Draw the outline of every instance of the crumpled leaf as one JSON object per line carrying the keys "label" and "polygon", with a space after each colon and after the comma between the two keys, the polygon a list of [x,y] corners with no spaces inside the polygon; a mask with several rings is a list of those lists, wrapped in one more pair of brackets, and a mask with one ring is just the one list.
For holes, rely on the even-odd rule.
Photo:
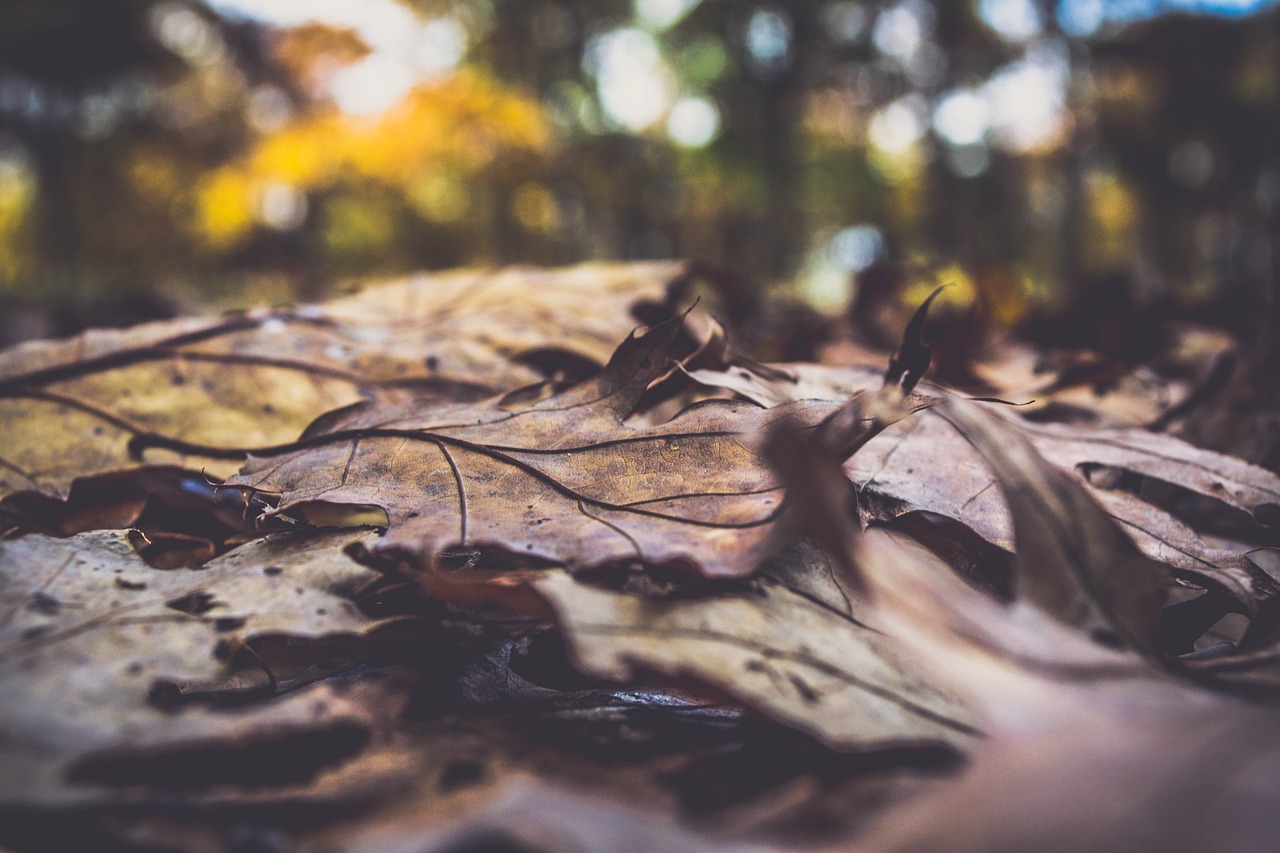
{"label": "crumpled leaf", "polygon": [[[254,312],[220,319],[186,319],[146,324],[128,329],[91,331],[71,340],[30,342],[0,353],[0,429],[8,440],[0,456],[0,498],[24,489],[64,498],[73,479],[130,466],[137,461],[205,470],[216,477],[232,473],[244,457],[234,452],[211,455],[201,448],[263,446],[290,441],[319,414],[399,386],[466,399],[543,380],[547,372],[604,364],[614,345],[637,323],[632,311],[643,306],[669,308],[678,285],[687,275],[685,264],[667,262],[644,264],[590,264],[547,272],[528,268],[422,275],[377,287],[324,305]],[[181,440],[171,444],[131,440],[155,436]]]}
{"label": "crumpled leaf", "polygon": [[[125,532],[108,531],[60,539],[34,535],[0,544],[0,714],[0,765],[0,801],[47,805],[109,794],[92,771],[101,756],[156,753],[186,742],[236,735],[242,722],[236,715],[193,707],[173,710],[186,685],[200,686],[226,674],[237,651],[254,638],[272,635],[311,637],[364,634],[379,624],[358,610],[348,595],[376,575],[341,552],[352,533],[279,534],[245,545],[195,570],[158,571],[140,561]],[[252,718],[255,729],[270,728],[275,717],[290,718],[292,712],[265,709]],[[313,723],[329,728],[335,721],[325,718]]]}
{"label": "crumpled leaf", "polygon": [[[1004,605],[965,583],[933,554],[904,537],[843,527],[850,561],[840,567],[869,591],[868,617],[887,634],[914,649],[936,679],[974,706],[989,737],[974,746],[968,767],[957,780],[885,813],[859,841],[858,850],[885,851],[961,850],[965,851],[1195,849],[1264,850],[1279,828],[1275,779],[1280,770],[1280,752],[1272,735],[1280,720],[1274,708],[1252,707],[1177,680],[1130,649],[1114,649],[1092,641],[1090,619],[1071,627],[1024,598]],[[1089,525],[1090,509],[1083,524],[1072,516],[1081,510],[1070,501],[1056,503],[1025,483],[1042,464],[1030,459],[1030,471],[1008,464],[1028,453],[1024,443],[1009,459],[996,459],[996,473],[1008,489],[1017,524],[1020,582],[1037,573],[1063,571],[1037,562],[1039,531],[1020,522],[1034,513],[1057,530]],[[1132,546],[1108,533],[1087,547],[1095,575],[1132,560]],[[986,445],[1007,431],[966,412],[955,419]],[[1103,587],[1094,593],[1109,613],[1124,609],[1126,592]],[[833,502],[830,488],[812,493],[813,502]],[[814,454],[811,462],[837,472],[836,463]],[[806,488],[805,481],[788,478],[791,490]],[[942,413],[953,414],[962,406],[946,403]]]}
{"label": "crumpled leaf", "polygon": [[1163,566],[1143,554],[1088,493],[1084,484],[1040,458],[1027,438],[979,404],[952,397],[933,409],[951,424],[979,451],[999,483],[1010,513],[1017,545],[1013,564],[1017,595],[1063,622],[1142,650],[1152,649],[1165,597],[1166,572]]}
{"label": "crumpled leaf", "polygon": [[714,400],[692,406],[664,425],[634,428],[622,423],[651,381],[667,371],[670,346],[680,326],[671,321],[624,343],[598,376],[531,404],[507,407],[502,398],[469,405],[443,406],[364,404],[323,417],[295,444],[255,456],[232,484],[282,495],[274,515],[331,524],[354,506],[385,509],[390,529],[378,548],[412,553],[430,565],[446,549],[497,548],[525,557],[577,567],[634,560],[695,566],[710,577],[747,575],[774,546],[768,539],[779,513],[781,493],[770,470],[754,448],[755,436],[773,419],[787,413],[814,425],[841,407],[806,404],[770,412],[745,402]]}
{"label": "crumpled leaf", "polygon": [[1100,426],[1151,426],[1168,423],[1204,402],[1223,386],[1232,366],[1234,341],[1222,330],[1189,326],[1172,329],[1171,345],[1147,364],[1136,365],[1091,351],[1049,350],[1005,339],[974,365],[974,373],[999,397],[1026,403],[1025,413],[1038,412],[1054,421],[1087,422]]}
{"label": "crumpled leaf", "polygon": [[1103,648],[1025,601],[1006,607],[977,592],[940,566],[930,566],[930,555],[900,538],[867,537],[859,551],[859,570],[874,592],[876,612],[886,629],[917,652],[937,679],[974,706],[990,736],[975,747],[968,768],[957,780],[881,816],[858,849],[889,851],[961,850],[965,851],[1186,849],[1263,850],[1279,828],[1275,783],[1280,761],[1273,734],[1280,720],[1274,709],[1256,708],[1174,680],[1131,652]]}
{"label": "crumpled leaf", "polygon": [[[1091,495],[1119,522],[1147,556],[1174,567],[1182,577],[1222,587],[1248,610],[1255,604],[1260,583],[1265,590],[1274,587],[1244,556],[1246,548],[1226,548],[1205,541],[1196,531],[1161,508],[1131,493],[1103,487],[1116,479],[1108,472],[1127,471],[1165,481],[1248,512],[1260,523],[1273,524],[1280,500],[1280,476],[1235,458],[1196,447],[1171,436],[1125,428],[1103,429],[1086,425],[1033,423],[1020,418],[1016,411],[991,410],[1017,432],[1027,437],[1036,451],[1051,463],[1085,480]],[[1013,550],[1012,522],[994,479],[981,458],[955,430],[936,414],[925,410],[888,427],[865,444],[846,462],[846,470],[857,485],[863,510],[871,521],[888,519],[923,510],[957,520],[997,547]],[[693,376],[703,383],[722,385],[764,405],[787,405],[803,399],[836,401],[852,391],[874,387],[877,381],[870,370],[800,365],[769,366],[762,370],[743,364],[726,371],[696,371]],[[948,392],[923,382],[918,390],[922,396],[941,398]]]}
{"label": "crumpled leaf", "polygon": [[949,573],[928,565],[928,555],[900,540],[868,537],[860,551],[859,568],[873,590],[887,630],[911,645],[937,679],[964,696],[979,713],[990,736],[975,747],[969,767],[955,782],[881,816],[858,848],[872,851],[1171,850],[1265,850],[1280,829],[1280,807],[1274,782],[1280,772],[1280,754],[1274,735],[1280,719],[1274,709],[1252,706],[1175,681],[1132,654],[1104,648],[1024,602],[1006,608],[977,592]]}
{"label": "crumpled leaf", "polygon": [[919,666],[896,650],[894,643],[843,609],[774,577],[762,578],[751,590],[689,599],[655,600],[590,587],[563,573],[553,573],[535,583],[536,589],[551,601],[578,667],[593,675],[626,682],[642,671],[696,680],[714,686],[762,712],[837,749],[861,749],[905,742],[938,741],[955,745],[966,744],[975,733],[966,709],[916,675]]}
{"label": "crumpled leaf", "polygon": [[[996,545],[1012,551],[1012,522],[994,479],[962,438],[936,414],[925,412],[890,429],[867,444],[847,465],[872,517],[889,518],[910,510],[928,510],[959,520]],[[1079,476],[1105,461],[1108,467],[1152,475],[1267,518],[1280,492],[1280,477],[1228,456],[1196,448],[1175,438],[1129,430],[1097,430],[1086,427],[1025,423],[1006,413],[994,412],[1028,438],[1037,452],[1056,466]],[[1244,559],[1245,548],[1226,550],[1206,543],[1196,532],[1164,510],[1130,493],[1105,489],[1083,477],[1093,497],[1103,505],[1148,556],[1177,568],[1182,576],[1221,586],[1250,608],[1260,576]],[[1215,488],[1215,484],[1231,484],[1228,488]]]}
{"label": "crumpled leaf", "polygon": [[935,289],[918,307],[905,327],[900,344],[890,358],[884,377],[885,385],[896,385],[902,388],[905,394],[912,391],[930,367],[932,358],[932,349],[924,334],[924,328],[930,306],[945,289],[947,284]]}

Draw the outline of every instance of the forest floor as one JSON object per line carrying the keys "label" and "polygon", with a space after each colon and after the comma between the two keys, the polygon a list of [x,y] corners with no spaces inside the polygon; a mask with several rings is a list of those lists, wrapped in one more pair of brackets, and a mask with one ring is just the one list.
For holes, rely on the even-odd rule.
{"label": "forest floor", "polygon": [[0,774],[0,845],[13,850],[1061,850],[1262,850],[1280,833],[1280,475],[1186,440],[1187,424],[1224,403],[1212,392],[1236,343],[1219,331],[1179,326],[1141,363],[1006,339],[957,347],[955,313],[929,318],[929,303],[879,318],[899,344],[882,352],[854,329],[775,305],[736,315],[690,265],[666,262],[431,274],[385,283],[321,305],[171,320],[18,345],[0,353]]}

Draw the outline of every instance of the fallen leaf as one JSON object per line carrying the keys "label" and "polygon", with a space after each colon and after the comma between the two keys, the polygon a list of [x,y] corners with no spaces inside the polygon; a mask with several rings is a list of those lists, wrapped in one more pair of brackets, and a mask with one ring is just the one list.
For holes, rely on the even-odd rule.
{"label": "fallen leaf", "polygon": [[[973,706],[988,737],[973,746],[969,767],[955,780],[885,813],[858,840],[858,849],[881,853],[945,849],[963,851],[1197,849],[1263,850],[1279,828],[1274,780],[1280,771],[1280,753],[1269,734],[1280,722],[1274,708],[1261,708],[1216,695],[1159,670],[1132,650],[1099,646],[1086,631],[1094,626],[1092,615],[1064,622],[1060,598],[1043,592],[1043,576],[1060,583],[1063,575],[1095,577],[1134,562],[1134,546],[1112,532],[1097,508],[1079,503],[1085,487],[1052,472],[1047,483],[1034,482],[1047,469],[1025,442],[974,404],[949,402],[942,407],[991,459],[1016,518],[1018,589],[1031,595],[1006,606],[965,583],[932,553],[904,537],[843,527],[852,561],[840,566],[869,590],[867,617],[892,637],[915,651],[935,680]],[[1065,559],[1047,554],[1044,533],[1028,521],[1040,522],[1053,531],[1076,530],[1096,538]],[[1106,614],[1125,613],[1136,606],[1129,591],[1107,583],[1083,592]],[[837,464],[815,454],[813,463],[838,472]],[[813,493],[816,502],[834,500],[830,488]],[[803,481],[790,481],[790,489],[805,488]],[[1085,558],[1097,561],[1089,567],[1074,562]]]}
{"label": "fallen leaf", "polygon": [[741,401],[713,400],[694,405],[663,425],[633,428],[623,422],[652,381],[667,371],[678,324],[669,322],[623,343],[599,375],[532,404],[507,407],[503,398],[456,406],[367,403],[324,416],[295,444],[257,454],[231,484],[280,495],[278,507],[268,517],[288,516],[312,523],[334,523],[357,506],[385,511],[389,532],[377,548],[412,554],[430,566],[447,549],[489,548],[576,568],[625,561],[694,566],[709,576],[745,576],[775,545],[768,539],[778,515],[782,493],[754,446],[755,438],[772,419],[793,414],[815,425],[840,406],[802,404],[771,412]]}
{"label": "fallen leaf", "polygon": [[1026,402],[1025,414],[1037,413],[1038,418],[1114,427],[1144,427],[1177,419],[1221,388],[1233,360],[1234,341],[1224,331],[1189,326],[1173,329],[1169,347],[1146,364],[1136,365],[1091,351],[1049,350],[1010,340],[1002,341],[972,367],[977,378],[989,385],[992,393],[1001,398]]}
{"label": "fallen leaf", "polygon": [[[1249,513],[1259,524],[1274,525],[1280,504],[1280,476],[1226,455],[1198,448],[1171,436],[1125,428],[1104,429],[1087,425],[1033,423],[1010,411],[992,410],[1049,462],[1085,481],[1091,494],[1134,539],[1143,553],[1176,569],[1180,577],[1223,588],[1251,613],[1260,595],[1275,595],[1277,586],[1246,559],[1247,546],[1225,547],[1205,541],[1195,530],[1165,510],[1130,492],[1104,488],[1117,479],[1112,473],[1125,471],[1173,484]],[[980,457],[945,420],[926,409],[889,426],[859,449],[845,464],[868,520],[886,520],[920,510],[958,520],[995,546],[1012,551],[1012,521],[993,477]],[[697,370],[692,376],[702,383],[723,386],[763,405],[778,406],[805,400],[833,402],[876,386],[877,380],[870,369],[795,365],[768,366],[763,369],[741,365],[726,371]],[[921,398],[944,398],[951,392],[923,382],[918,389]]]}
{"label": "fallen leaf", "polygon": [[970,766],[952,783],[880,816],[857,849],[870,851],[1171,850],[1264,850],[1280,829],[1274,780],[1280,772],[1280,752],[1273,736],[1280,719],[1273,708],[1262,708],[1213,694],[1158,672],[1143,660],[1099,646],[1025,602],[1007,608],[976,592],[943,570],[927,568],[928,555],[904,542],[866,541],[859,564],[872,588],[887,629],[910,645],[939,680],[963,695],[979,714],[990,736],[973,749]]}
{"label": "fallen leaf", "polygon": [[[52,804],[104,795],[94,769],[107,754],[118,764],[129,754],[161,753],[179,744],[238,734],[242,720],[233,715],[195,707],[178,708],[185,685],[206,683],[226,674],[236,652],[252,639],[275,634],[302,638],[365,634],[377,624],[357,610],[349,594],[375,576],[341,552],[352,534],[279,534],[241,547],[196,570],[159,571],[141,562],[124,531],[84,533],[67,540],[34,535],[0,544],[0,679],[6,687],[0,697],[0,764],[0,801]],[[256,728],[270,727],[274,716],[291,719],[291,712],[266,710],[253,722]],[[309,724],[322,729],[336,724],[333,719],[310,720]]]}
{"label": "fallen leaf", "polygon": [[835,749],[865,749],[907,742],[933,741],[956,745],[967,744],[976,733],[964,708],[917,676],[918,666],[896,649],[893,641],[858,621],[854,615],[775,578],[762,578],[751,590],[689,599],[655,600],[593,588],[562,573],[552,573],[534,585],[552,603],[576,664],[591,675],[626,682],[645,671],[709,684],[777,720],[805,732]]}
{"label": "fallen leaf", "polygon": [[[1145,555],[1177,568],[1179,575],[1198,582],[1222,586],[1251,610],[1255,602],[1258,582],[1268,586],[1265,578],[1245,561],[1246,545],[1230,550],[1209,544],[1184,523],[1134,494],[1106,489],[1082,476],[1100,465],[1153,476],[1251,511],[1256,517],[1267,518],[1280,494],[1280,477],[1231,457],[1196,448],[1175,438],[1128,430],[1098,430],[1086,427],[1026,423],[1009,414],[996,412],[1047,460],[1084,481],[1093,497],[1121,524]],[[862,448],[847,466],[872,517],[885,519],[913,510],[931,511],[960,521],[993,544],[1012,551],[1012,522],[995,481],[980,458],[954,430],[936,414],[924,412],[887,430]],[[1215,489],[1214,483],[1232,483],[1231,489]]]}
{"label": "fallen leaf", "polygon": [[139,461],[208,471],[214,478],[231,474],[244,455],[210,449],[265,446],[293,440],[316,416],[380,391],[404,386],[466,400],[540,381],[552,370],[598,367],[637,322],[632,312],[643,308],[670,317],[677,288],[688,275],[683,263],[644,264],[591,264],[550,271],[523,268],[424,275],[375,287],[325,305],[258,311],[222,319],[183,319],[118,330],[93,330],[71,340],[30,342],[0,353],[0,429],[8,439],[0,460],[0,498],[25,489],[64,499],[73,479],[133,466]]}
{"label": "fallen leaf", "polygon": [[1016,545],[1013,564],[1016,595],[1058,619],[1099,637],[1151,652],[1164,601],[1167,573],[1163,566],[1143,554],[1088,493],[1085,485],[1043,459],[1032,447],[1030,440],[978,403],[952,397],[932,409],[949,422],[978,450],[999,483],[1011,516]]}

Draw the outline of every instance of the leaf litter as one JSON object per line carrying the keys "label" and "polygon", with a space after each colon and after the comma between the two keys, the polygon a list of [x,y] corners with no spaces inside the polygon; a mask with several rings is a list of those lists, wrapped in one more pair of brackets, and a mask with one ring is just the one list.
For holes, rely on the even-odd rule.
{"label": "leaf litter", "polygon": [[[1247,749],[1275,725],[1276,584],[1245,555],[1251,545],[1201,534],[1131,484],[1159,479],[1243,511],[1237,530],[1265,542],[1280,489],[1273,474],[1151,432],[1034,422],[921,381],[930,364],[922,308],[886,371],[692,358],[678,319],[606,350],[629,329],[634,283],[582,319],[577,350],[521,337],[522,316],[572,329],[561,293],[522,307],[512,293],[542,274],[518,269],[482,279],[435,277],[319,308],[325,333],[363,341],[340,367],[306,322],[269,326],[294,348],[291,386],[314,365],[354,396],[307,400],[264,432],[227,430],[244,400],[154,397],[139,383],[130,417],[153,406],[162,428],[125,423],[100,454],[45,467],[33,439],[6,458],[13,491],[28,494],[0,554],[5,745],[21,772],[0,793],[0,842],[34,850],[104,842],[223,850],[248,839],[300,849],[451,849],[466,844],[740,849],[743,845],[844,846],[857,836],[859,849],[1126,849],[1151,844],[1242,849],[1269,833],[1275,753]],[[189,363],[139,332],[19,352],[22,381],[1,383],[12,422],[36,435],[54,403],[109,424],[95,408],[51,399],[42,380],[133,347],[140,363]],[[412,328],[388,317],[434,300],[426,322],[458,336],[457,360],[428,365]],[[665,294],[676,266],[575,269],[573,288],[638,280]],[[1207,653],[1189,653],[1233,609],[1249,627]],[[208,432],[184,433],[166,409],[205,405]],[[198,479],[193,462],[245,460],[243,471],[223,486],[220,468]],[[1173,778],[1131,809],[1115,810],[1146,778]],[[207,333],[208,323],[180,321],[153,334]],[[174,521],[175,493],[202,494]],[[246,363],[264,358],[253,326]]]}

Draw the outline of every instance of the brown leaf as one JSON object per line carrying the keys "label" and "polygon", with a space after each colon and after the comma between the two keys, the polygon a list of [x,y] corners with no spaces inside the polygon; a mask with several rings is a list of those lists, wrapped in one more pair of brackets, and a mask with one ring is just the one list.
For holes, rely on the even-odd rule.
{"label": "brown leaf", "polygon": [[680,327],[672,321],[624,343],[598,376],[532,404],[507,407],[501,398],[477,404],[448,406],[365,404],[322,417],[297,444],[256,456],[233,484],[282,494],[276,514],[326,524],[354,505],[385,509],[390,527],[380,549],[404,551],[431,563],[449,548],[499,548],[519,556],[579,567],[623,561],[693,565],[709,576],[745,576],[773,547],[768,538],[780,511],[781,491],[754,447],[755,437],[769,421],[791,414],[813,425],[840,407],[804,404],[770,412],[747,403],[716,399],[692,406],[664,425],[633,428],[622,423],[651,382],[669,369],[671,345]]}
{"label": "brown leaf", "polygon": [[1091,351],[1049,350],[1007,340],[989,349],[987,358],[974,365],[974,373],[998,397],[1027,403],[1024,413],[1040,412],[1040,419],[1090,423],[1100,426],[1145,426],[1167,423],[1202,405],[1220,389],[1232,365],[1234,342],[1226,332],[1206,328],[1186,327],[1173,330],[1174,345],[1147,364],[1136,365]]}
{"label": "brown leaf", "polygon": [[[992,409],[992,413],[1029,440],[1042,457],[1085,481],[1090,493],[1150,557],[1175,568],[1180,577],[1222,588],[1252,611],[1260,589],[1273,591],[1274,585],[1245,558],[1246,547],[1228,548],[1206,542],[1196,531],[1164,510],[1133,494],[1104,487],[1109,481],[1098,473],[1127,471],[1171,483],[1249,512],[1259,523],[1272,524],[1280,497],[1280,476],[1232,457],[1194,447],[1178,439],[1137,429],[1103,429],[1086,425],[1042,424],[1025,421],[1014,411]],[[991,543],[1012,551],[1012,520],[994,480],[980,456],[938,415],[923,410],[873,437],[850,458],[845,468],[858,487],[861,507],[871,520],[884,520],[915,511],[932,512],[960,521]],[[764,405],[784,405],[801,399],[835,401],[877,384],[871,370],[787,364],[762,370],[741,365],[726,371],[697,371],[692,375],[704,384],[720,384]],[[922,398],[947,396],[941,388],[922,382],[919,391]]]}
{"label": "brown leaf", "polygon": [[[1258,574],[1243,561],[1244,547],[1228,551],[1205,543],[1189,526],[1135,495],[1106,489],[1082,476],[1105,460],[1108,467],[1147,474],[1241,507],[1265,518],[1280,493],[1280,477],[1230,457],[1196,448],[1174,438],[1133,430],[1100,430],[1079,426],[1031,424],[1009,413],[994,411],[1028,439],[1043,458],[1085,480],[1091,494],[1120,523],[1146,555],[1172,566],[1188,579],[1223,587],[1249,608],[1253,605]],[[925,412],[891,429],[867,444],[847,466],[872,517],[891,517],[907,511],[926,510],[955,518],[998,546],[1012,550],[1012,522],[994,480],[979,457],[939,416]],[[1230,489],[1214,489],[1214,484],[1231,483]]]}
{"label": "brown leaf", "polygon": [[835,749],[857,749],[904,742],[936,741],[966,745],[975,733],[964,708],[917,676],[917,665],[899,652],[893,641],[862,623],[852,614],[775,578],[762,578],[752,590],[688,600],[653,600],[592,588],[560,572],[536,582],[536,589],[551,601],[578,667],[593,675],[626,682],[642,671],[693,679],[716,687],[781,722],[805,732]]}
{"label": "brown leaf", "polygon": [[903,333],[900,344],[890,358],[884,377],[884,385],[889,386],[895,385],[901,388],[904,394],[911,392],[930,367],[931,357],[931,347],[924,336],[924,328],[930,306],[948,285],[944,285],[935,289],[914,312]]}
{"label": "brown leaf", "polygon": [[859,568],[876,595],[876,610],[887,630],[910,645],[940,682],[962,695],[977,710],[990,737],[975,746],[969,768],[955,781],[881,816],[857,848],[875,853],[930,850],[997,851],[1264,850],[1280,828],[1274,780],[1280,772],[1280,756],[1273,734],[1280,720],[1274,709],[1253,707],[1179,683],[1132,654],[1103,648],[1024,602],[1006,608],[964,584],[918,546],[885,537],[868,537],[859,550]]}
{"label": "brown leaf", "polygon": [[[63,540],[34,535],[0,544],[0,702],[0,764],[0,801],[51,804],[110,794],[97,780],[100,755],[155,754],[185,742],[240,735],[240,717],[202,709],[166,710],[183,692],[183,685],[207,683],[227,674],[235,651],[254,638],[269,635],[309,637],[364,634],[378,623],[360,614],[348,594],[375,575],[341,552],[351,534],[278,534],[244,546],[195,570],[160,571],[143,564],[123,532],[94,532]],[[294,711],[267,709],[254,718],[254,728],[265,729],[294,715]],[[314,720],[303,712],[307,724],[321,729],[335,724],[332,718]]]}
{"label": "brown leaf", "polygon": [[[1270,734],[1280,722],[1274,709],[1257,708],[1204,692],[1159,670],[1131,650],[1102,647],[1025,599],[1005,606],[966,584],[935,556],[907,538],[844,528],[853,562],[841,568],[856,575],[872,593],[866,615],[888,635],[912,648],[939,682],[974,706],[989,737],[973,746],[970,766],[957,780],[883,815],[859,840],[858,849],[880,853],[945,849],[964,851],[1198,849],[1264,850],[1279,828],[1274,780],[1280,771],[1280,755]],[[1020,555],[1045,557],[1038,530],[1029,530],[1023,519],[1034,518],[1059,531],[1075,527],[1077,512],[1096,521],[1097,512],[1028,479],[1044,469],[1021,439],[1010,453],[996,440],[1010,437],[973,404],[946,404],[943,409],[965,427],[992,457],[1001,480],[1011,483]],[[1083,570],[1093,576],[1132,560],[1133,547],[1108,532],[1086,548],[1098,565]],[[813,494],[813,501],[832,501],[830,488]],[[1053,486],[1061,489],[1065,475],[1049,474]]]}
{"label": "brown leaf", "polygon": [[1000,485],[1011,515],[1016,545],[1014,560],[1015,593],[1063,622],[1138,649],[1151,650],[1164,599],[1167,574],[1163,566],[1147,557],[1088,494],[1084,485],[1040,457],[1029,440],[1004,419],[998,418],[980,404],[952,397],[933,409],[958,429],[981,454]]}
{"label": "brown leaf", "polygon": [[[120,331],[92,331],[71,340],[30,342],[0,354],[0,427],[7,439],[0,461],[0,497],[27,489],[62,498],[74,478],[131,466],[139,456],[148,463],[208,470],[213,477],[232,473],[244,457],[234,449],[290,442],[319,414],[400,385],[471,400],[486,392],[510,389],[544,379],[543,370],[579,370],[605,363],[614,344],[634,327],[633,309],[668,305],[687,270],[680,263],[594,264],[548,271],[519,268],[424,275],[376,287],[325,305],[256,312],[223,319],[190,319],[148,324]],[[180,441],[146,441],[157,436]]]}

